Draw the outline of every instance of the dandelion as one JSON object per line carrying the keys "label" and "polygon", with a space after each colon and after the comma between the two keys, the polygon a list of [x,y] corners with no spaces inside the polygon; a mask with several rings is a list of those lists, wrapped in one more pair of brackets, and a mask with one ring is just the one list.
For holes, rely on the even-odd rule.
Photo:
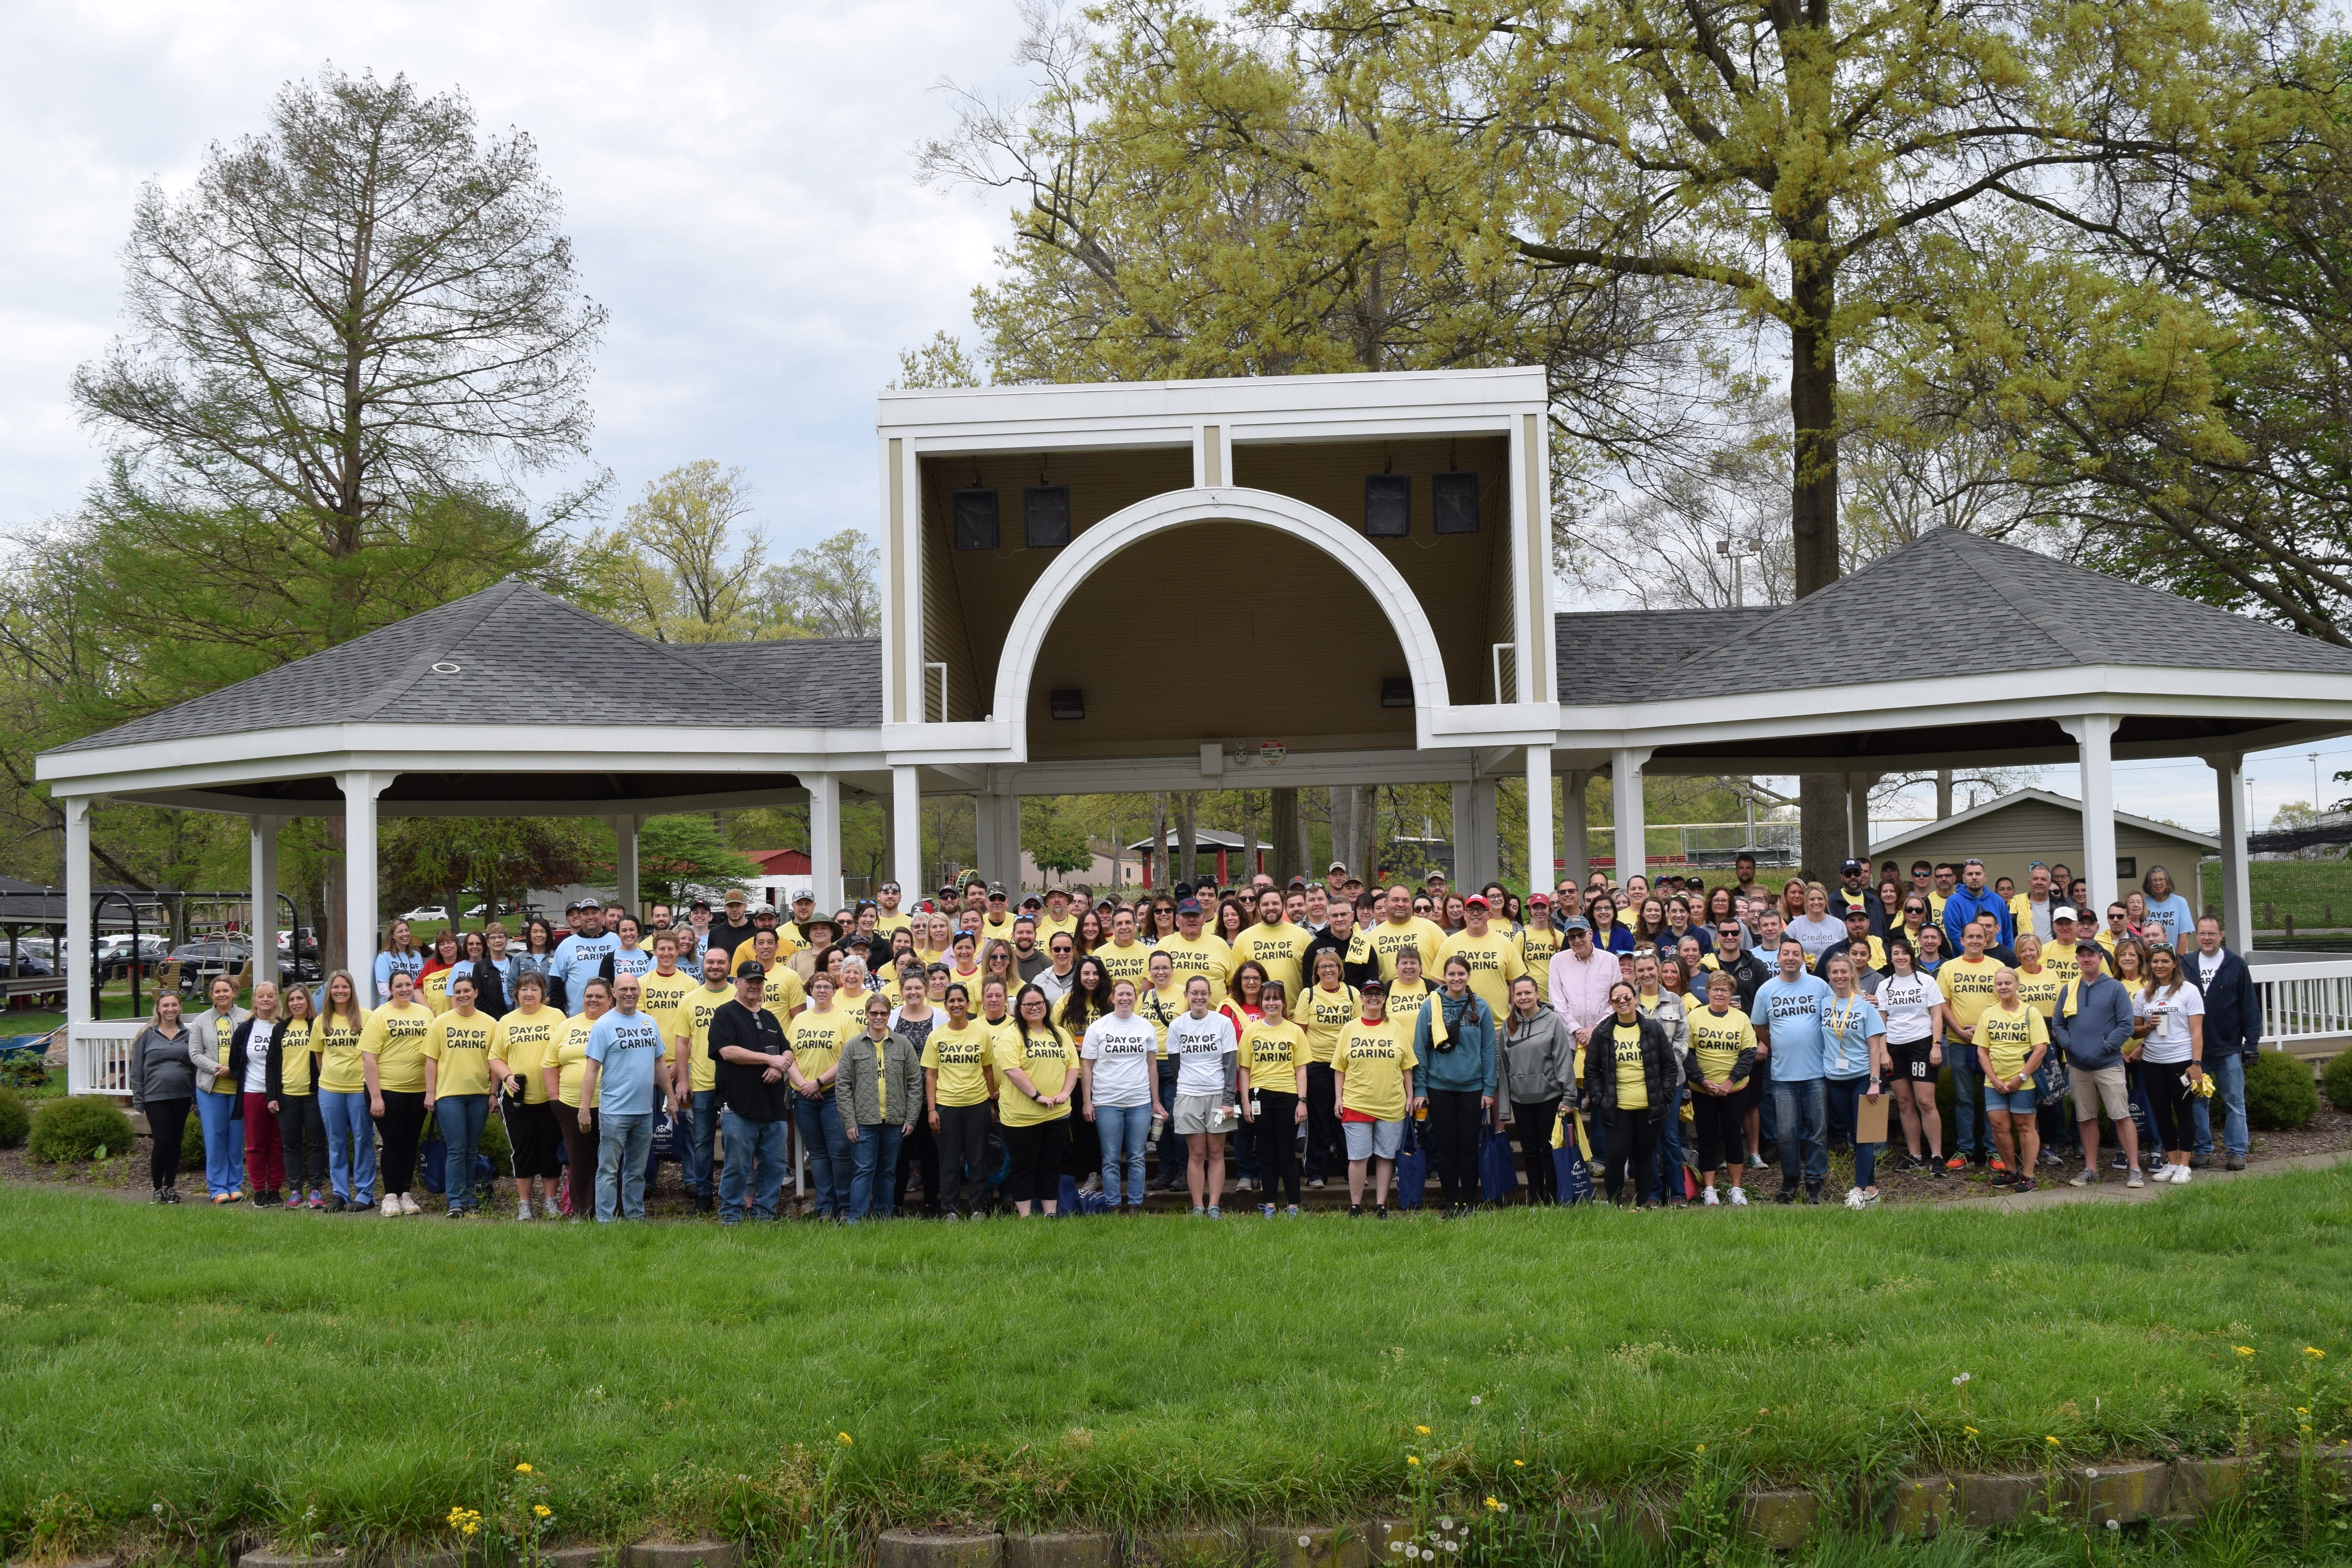
{"label": "dandelion", "polygon": [[2120,1531],[2120,1521],[2111,1518],[2105,1521],[2105,1528],[2111,1531]]}
{"label": "dandelion", "polygon": [[2326,1353],[2322,1349],[2307,1346],[2304,1350],[2303,1353],[2315,1360],[2325,1359]]}
{"label": "dandelion", "polygon": [[533,1514],[541,1521],[551,1517],[551,1510],[546,1504],[533,1504]]}
{"label": "dandelion", "polygon": [[1402,1552],[1408,1549],[1405,1542],[1400,1540],[1392,1540],[1390,1548],[1391,1553]]}
{"label": "dandelion", "polygon": [[1440,1529],[1445,1531],[1450,1531],[1454,1528],[1454,1522],[1451,1516],[1442,1516],[1438,1521]]}
{"label": "dandelion", "polygon": [[1515,1468],[1525,1468],[1525,1460],[1515,1459],[1512,1461]]}
{"label": "dandelion", "polygon": [[164,1512],[164,1506],[160,1500],[151,1504],[151,1512],[159,1517]]}
{"label": "dandelion", "polygon": [[1964,1426],[1963,1430],[1966,1435],[1973,1436],[1979,1435],[1979,1430],[1972,1426]]}
{"label": "dandelion", "polygon": [[2054,1436],[2046,1435],[2045,1443],[2052,1447],[2062,1447],[2061,1440]]}
{"label": "dandelion", "polygon": [[1490,1510],[1496,1510],[1499,1511],[1502,1506],[1497,1499],[1489,1495],[1485,1500],[1485,1506]]}
{"label": "dandelion", "polygon": [[1475,1407],[1481,1405],[1483,1401],[1481,1395],[1475,1394],[1470,1397],[1470,1405]]}
{"label": "dandelion", "polygon": [[1423,1562],[1433,1562],[1436,1555],[1434,1549],[1423,1548],[1421,1553]]}
{"label": "dandelion", "polygon": [[1303,1548],[1311,1548],[1312,1542],[1310,1536],[1302,1534],[1298,1539],[1298,1544]]}
{"label": "dandelion", "polygon": [[2254,1355],[2256,1352],[2254,1347],[2244,1345],[2233,1347],[2237,1355],[2246,1357]]}
{"label": "dandelion", "polygon": [[516,1473],[528,1474],[533,1473],[533,1467],[528,1462],[518,1463],[515,1468]]}
{"label": "dandelion", "polygon": [[1424,1436],[1430,1435],[1432,1429],[1424,1425],[1417,1425],[1414,1429],[1417,1434]]}
{"label": "dandelion", "polygon": [[849,1433],[844,1432],[837,1432],[837,1440],[841,1445],[847,1446],[854,1444],[854,1439]]}
{"label": "dandelion", "polygon": [[1702,1454],[1706,1452],[1706,1447],[1704,1443],[1696,1446],[1696,1452]]}
{"label": "dandelion", "polygon": [[1950,1379],[1954,1386],[1964,1386],[1971,1381],[1969,1373],[1964,1372]]}
{"label": "dandelion", "polygon": [[1408,1454],[1406,1458],[1407,1465],[1418,1468],[1421,1462],[1417,1456]]}
{"label": "dandelion", "polygon": [[1458,1542],[1448,1540],[1441,1543],[1443,1550],[1448,1552],[1458,1552],[1460,1546]]}

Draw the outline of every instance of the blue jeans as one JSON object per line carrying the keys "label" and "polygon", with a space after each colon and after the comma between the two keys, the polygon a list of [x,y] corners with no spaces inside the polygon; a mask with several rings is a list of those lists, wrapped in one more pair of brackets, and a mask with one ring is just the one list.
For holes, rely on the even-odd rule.
{"label": "blue jeans", "polygon": [[683,1185],[690,1193],[706,1195],[711,1192],[714,1145],[722,1125],[717,1089],[692,1091],[688,1134],[681,1171]]}
{"label": "blue jeans", "polygon": [[[1865,1077],[1826,1080],[1828,1098],[1851,1136],[1859,1125],[1859,1115],[1870,1080]],[[1874,1161],[1882,1144],[1876,1142],[1865,1143],[1853,1137],[1854,1185],[1866,1190],[1875,1185]]]}
{"label": "blue jeans", "polygon": [[788,1124],[784,1120],[751,1121],[729,1110],[719,1112],[718,1121],[727,1157],[719,1185],[721,1224],[736,1224],[743,1215],[746,1187],[752,1189],[751,1216],[761,1221],[777,1218],[782,1186],[787,1176]]}
{"label": "blue jeans", "polygon": [[2211,1108],[2218,1103],[2224,1111],[2223,1143],[2228,1154],[2242,1159],[2250,1149],[2244,1086],[2245,1058],[2232,1050],[2206,1059],[2205,1065],[2215,1084],[2215,1096],[2210,1100],[2200,1095],[2190,1102],[2197,1154],[2212,1154]]}
{"label": "blue jeans", "polygon": [[860,1125],[858,1137],[849,1143],[851,1174],[845,1217],[852,1224],[869,1215],[887,1218],[893,1214],[893,1189],[904,1123],[895,1121]]}
{"label": "blue jeans", "polygon": [[1144,1201],[1145,1151],[1150,1133],[1150,1108],[1148,1103],[1130,1107],[1096,1106],[1095,1123],[1102,1152],[1101,1180],[1104,1195],[1114,1208],[1121,1203],[1123,1190],[1128,1205],[1140,1208]]}
{"label": "blue jeans", "polygon": [[451,1213],[479,1207],[475,1188],[476,1166],[488,1113],[488,1098],[486,1094],[440,1095],[436,1098],[436,1119],[446,1148],[445,1166],[445,1194]]}
{"label": "blue jeans", "polygon": [[368,1111],[368,1095],[363,1091],[320,1091],[319,1097],[326,1140],[331,1182],[333,1192],[349,1205],[365,1206],[373,1203],[376,1172],[376,1149],[373,1125]]}
{"label": "blue jeans", "polygon": [[219,1196],[241,1189],[244,1178],[244,1141],[237,1113],[241,1104],[240,1095],[199,1091],[195,1095],[205,1148],[206,1184],[209,1196]]}
{"label": "blue jeans", "polygon": [[1826,1079],[1813,1079],[1790,1081],[1775,1079],[1770,1087],[1779,1131],[1778,1152],[1785,1184],[1793,1185],[1801,1178],[1809,1185],[1818,1185],[1827,1175],[1826,1120]]}
{"label": "blue jeans", "polygon": [[1973,1157],[1989,1157],[1991,1152],[1989,1125],[1980,1110],[1984,1081],[1973,1044],[1948,1041],[1945,1042],[1945,1060],[1953,1076],[1955,1089],[1955,1126],[1951,1146],[1953,1154]]}
{"label": "blue jeans", "polygon": [[645,1173],[651,1149],[652,1112],[625,1115],[603,1110],[600,1116],[595,1204],[597,1222],[609,1223],[618,1217],[644,1219]]}
{"label": "blue jeans", "polygon": [[847,1217],[851,1175],[849,1144],[832,1093],[816,1098],[798,1097],[794,1106],[794,1122],[809,1163],[810,1184],[818,1218]]}

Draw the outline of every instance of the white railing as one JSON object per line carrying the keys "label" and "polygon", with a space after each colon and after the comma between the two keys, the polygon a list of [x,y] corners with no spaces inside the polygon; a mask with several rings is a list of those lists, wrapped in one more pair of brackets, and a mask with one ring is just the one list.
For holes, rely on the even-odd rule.
{"label": "white railing", "polygon": [[2255,964],[2252,971],[2260,1000],[2263,1045],[2283,1048],[2294,1043],[2334,1037],[2352,1037],[2352,958]]}
{"label": "white railing", "polygon": [[124,1019],[68,1025],[68,1092],[72,1095],[108,1095],[127,1097],[131,1094],[130,1069],[131,1047],[145,1021]]}

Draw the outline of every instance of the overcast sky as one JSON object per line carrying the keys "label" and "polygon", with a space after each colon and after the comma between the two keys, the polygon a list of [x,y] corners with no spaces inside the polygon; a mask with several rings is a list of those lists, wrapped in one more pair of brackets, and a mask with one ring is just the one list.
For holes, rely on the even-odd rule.
{"label": "overcast sky", "polygon": [[[96,470],[100,451],[66,399],[72,368],[98,354],[116,327],[120,249],[142,182],[184,189],[210,142],[260,130],[276,88],[320,66],[407,74],[427,92],[463,87],[487,131],[528,131],[562,192],[586,288],[612,311],[593,387],[597,460],[613,470],[623,502],[677,463],[706,456],[747,470],[758,498],[757,520],[782,551],[875,519],[874,393],[895,374],[898,353],[941,327],[969,334],[969,296],[1003,229],[1003,198],[918,189],[910,153],[918,139],[952,128],[952,105],[933,87],[943,75],[996,96],[1021,91],[1014,0],[833,0],[824,5],[392,4],[345,10],[265,0],[41,5],[20,0],[0,17],[0,529],[30,524],[69,510]],[[2127,764],[2117,779],[2121,807],[2210,830],[2218,816],[2209,772],[2195,764]],[[2312,793],[2309,765],[2298,751],[2253,764],[2253,821]],[[2326,771],[2352,766],[2352,742],[2323,747]],[[2051,769],[2044,782],[2071,794],[2073,769]]]}

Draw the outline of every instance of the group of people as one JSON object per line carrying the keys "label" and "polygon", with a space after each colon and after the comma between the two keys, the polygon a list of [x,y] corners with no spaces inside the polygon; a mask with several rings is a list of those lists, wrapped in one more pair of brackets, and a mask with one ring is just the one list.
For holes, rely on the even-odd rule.
{"label": "group of people", "polygon": [[[1363,882],[1335,863],[1321,882],[1183,885],[1127,900],[1056,889],[1020,900],[975,876],[909,909],[898,886],[828,916],[800,889],[786,913],[727,897],[646,913],[585,900],[552,922],[439,934],[424,949],[394,921],[362,992],[347,971],[316,989],[256,984],[247,1009],[226,979],[191,1016],[166,993],[132,1047],[131,1095],[153,1131],[155,1201],[176,1202],[180,1139],[191,1112],[200,1119],[211,1201],[413,1215],[419,1150],[436,1134],[447,1215],[478,1214],[480,1143],[493,1109],[506,1129],[519,1216],[642,1217],[657,1122],[671,1131],[690,1205],[728,1224],[780,1217],[795,1153],[805,1158],[810,1215],[851,1223],[909,1211],[948,1219],[1057,1213],[1076,1187],[1093,1206],[1137,1215],[1152,1188],[1185,1191],[1193,1214],[1222,1218],[1228,1195],[1249,1194],[1263,1216],[1297,1213],[1302,1189],[1345,1178],[1349,1213],[1386,1216],[1399,1156],[1421,1152],[1449,1216],[1477,1203],[1481,1143],[1504,1132],[1520,1147],[1529,1203],[1559,1202],[1558,1166],[1591,1158],[1611,1202],[1746,1205],[1748,1174],[1777,1158],[1780,1202],[1823,1203],[1832,1143],[1853,1148],[1852,1208],[1874,1205],[1891,1114],[1908,1165],[1938,1175],[1984,1166],[1993,1181],[2031,1191],[2039,1167],[2078,1155],[2077,1185],[2097,1181],[2103,1118],[2128,1183],[2181,1182],[2216,1154],[2210,1099],[2221,1100],[2221,1154],[2234,1169],[2246,1156],[2242,1059],[2258,1048],[2260,1018],[2247,966],[2157,869],[2096,919],[2064,866],[2032,866],[2023,889],[1987,881],[1983,864],[1843,865],[1836,886],[1793,876],[1769,889],[1745,856],[1714,886],[1695,873],[1568,880],[1523,899],[1497,884],[1457,893],[1442,874]],[[1936,1090],[1948,1071],[1956,1113],[1948,1150]]]}

